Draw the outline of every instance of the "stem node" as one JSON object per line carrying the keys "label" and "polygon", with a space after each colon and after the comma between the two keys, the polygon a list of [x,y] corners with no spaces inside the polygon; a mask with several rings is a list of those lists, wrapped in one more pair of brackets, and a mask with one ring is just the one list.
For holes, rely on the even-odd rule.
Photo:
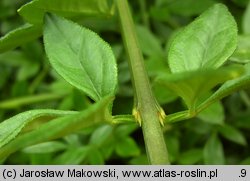
{"label": "stem node", "polygon": [[158,165],[161,164],[170,164],[168,158],[168,154],[166,146],[162,129],[163,122],[165,118],[165,114],[163,110],[159,105],[156,100],[152,92],[147,73],[145,69],[144,61],[139,44],[137,38],[133,21],[128,5],[127,0],[116,0],[116,2],[118,9],[124,43],[129,57],[129,63],[131,74],[134,91],[134,95],[135,99],[134,104],[135,106],[132,113],[142,128],[149,163]]}

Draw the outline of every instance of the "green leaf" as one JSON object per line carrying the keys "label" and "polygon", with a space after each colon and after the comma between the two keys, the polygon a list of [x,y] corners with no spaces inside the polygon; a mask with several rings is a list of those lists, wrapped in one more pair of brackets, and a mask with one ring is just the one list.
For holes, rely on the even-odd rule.
{"label": "green leaf", "polygon": [[[205,135],[208,135],[213,129],[214,131],[215,126],[206,122],[203,122],[198,119],[194,119],[193,118],[192,123],[186,124],[186,129],[189,130],[189,134],[192,135],[189,137],[199,137]],[[187,139],[189,139],[188,135],[187,134]],[[199,138],[196,140],[198,141]]]}
{"label": "green leaf", "polygon": [[237,77],[242,73],[244,69],[240,66],[230,66],[232,67],[228,67],[217,69],[218,70],[209,69],[199,70],[187,72],[164,75],[165,76],[159,76],[156,80],[156,81],[170,89],[178,95],[182,97],[188,107],[191,111],[195,111],[197,102],[201,99],[203,95],[214,87],[218,84]]}
{"label": "green leaf", "polygon": [[158,56],[151,56],[150,58],[145,61],[145,65],[148,73],[150,77],[151,76],[158,76],[162,74],[165,74],[170,72],[169,68],[166,62],[165,63],[165,59],[161,58]]}
{"label": "green leaf", "polygon": [[211,96],[200,105],[199,105],[198,109],[201,110],[202,110],[212,103],[223,98],[227,96],[233,92],[238,91],[236,90],[242,89],[250,85],[250,62],[248,65],[247,63],[244,67],[246,71],[247,72],[240,77],[233,80],[230,80],[226,82]]}
{"label": "green leaf", "polygon": [[125,137],[122,139],[117,140],[116,147],[115,149],[117,154],[122,157],[138,156],[140,154],[140,150],[136,143],[132,138],[128,137]]}
{"label": "green leaf", "polygon": [[237,48],[233,54],[230,58],[230,60],[238,63],[249,63],[250,61],[250,35],[239,35],[238,38],[238,44]]}
{"label": "green leaf", "polygon": [[115,58],[109,45],[105,42],[95,33],[72,22],[54,15],[46,15],[45,22],[44,36],[45,50],[53,67],[63,78],[71,84],[84,92],[94,100],[97,101],[108,95],[114,95],[117,84],[117,70]]}
{"label": "green leaf", "polygon": [[[50,153],[45,154],[47,153],[43,154],[22,154],[24,158],[24,160],[20,160],[20,161],[18,160],[20,164],[24,162],[25,162],[25,157],[29,157],[30,162],[28,163],[31,165],[41,165],[52,164],[53,155],[54,154]],[[19,158],[17,159],[20,159],[20,155]]]}
{"label": "green leaf", "polygon": [[[15,50],[11,51],[8,51],[0,54],[0,63],[4,65],[13,67],[17,68],[16,78],[19,80],[26,80],[34,76],[39,72],[40,66],[38,61],[35,61],[40,59],[38,58],[32,57],[27,55],[24,51],[17,50],[13,51]],[[42,55],[40,54],[39,56],[41,57]],[[6,67],[5,70],[6,72]],[[32,51],[31,49],[30,51]]]}
{"label": "green leaf", "polygon": [[18,11],[19,14],[28,22],[34,24],[42,24],[45,12],[53,12],[67,17],[79,15],[110,15],[110,9],[106,0],[53,0],[34,0],[30,2],[21,7]]}
{"label": "green leaf", "polygon": [[[109,121],[109,119],[112,119],[110,115],[107,114],[107,109],[113,98],[108,97],[92,105],[87,109],[75,114],[57,118],[39,126],[39,129],[36,129],[20,136],[19,136],[11,142],[0,149],[0,160],[2,160],[12,153],[20,149],[36,144],[49,141],[55,139],[60,138],[69,134],[74,133],[83,129],[97,125],[104,121]],[[3,138],[2,140],[6,142]],[[20,116],[21,121],[22,117]]]}
{"label": "green leaf", "polygon": [[100,151],[104,160],[107,160],[112,159],[115,147],[115,139],[116,138],[112,137],[108,140],[107,140],[103,146],[99,148]]}
{"label": "green leaf", "polygon": [[103,165],[104,163],[104,159],[101,153],[97,148],[93,147],[92,146],[89,150],[88,154],[87,158],[88,157],[89,164],[94,165]]}
{"label": "green leaf", "polygon": [[246,113],[242,113],[238,115],[235,117],[234,116],[233,122],[236,126],[237,127],[243,129],[250,129],[250,121],[249,116],[250,118],[250,112],[244,112]]}
{"label": "green leaf", "polygon": [[72,165],[81,164],[83,161],[87,156],[90,148],[86,146],[87,147],[83,146],[85,147],[71,147],[64,152],[62,154],[55,158],[55,161],[54,159],[53,164],[57,164]]}
{"label": "green leaf", "polygon": [[212,104],[204,110],[197,115],[197,117],[206,122],[213,124],[217,124],[222,125],[224,122],[225,117],[224,113],[224,109],[222,103],[218,101]]}
{"label": "green leaf", "polygon": [[223,137],[229,140],[244,146],[247,145],[247,142],[243,134],[237,129],[229,125],[223,125],[218,128],[218,130]]}
{"label": "green leaf", "polygon": [[168,21],[170,18],[170,13],[167,6],[151,6],[149,14],[152,19],[155,20],[164,22],[168,22]]}
{"label": "green leaf", "polygon": [[134,157],[131,161],[130,159],[130,164],[135,165],[149,165],[148,159],[146,154],[142,154],[144,155],[139,155],[138,157]]}
{"label": "green leaf", "polygon": [[9,50],[13,49],[19,46],[35,39],[41,36],[42,32],[42,27],[28,24],[26,24],[16,29],[11,31],[7,34],[4,36],[0,38],[0,53]]}
{"label": "green leaf", "polygon": [[[11,97],[14,97],[15,100],[15,97],[23,96],[28,94],[28,82],[26,81],[17,81],[12,85],[11,92]],[[2,106],[2,103],[6,103],[4,100],[1,104]],[[13,100],[12,98],[11,102]]]}
{"label": "green leaf", "polygon": [[250,23],[249,25],[250,19],[250,1],[249,1],[246,9],[243,16],[242,27],[244,35],[245,34],[250,34]]}
{"label": "green leaf", "polygon": [[171,163],[176,161],[179,157],[180,151],[180,141],[178,137],[179,136],[177,136],[173,134],[169,133],[165,135],[165,139],[166,145],[168,149],[169,157]]}
{"label": "green leaf", "polygon": [[208,140],[205,146],[203,151],[204,159],[204,163],[207,164],[212,165],[216,165],[220,164],[221,165],[225,164],[225,161],[223,148],[222,144],[217,136],[217,134],[212,134],[210,138]]}
{"label": "green leaf", "polygon": [[98,146],[96,147],[100,147],[112,136],[113,128],[113,127],[109,125],[104,125],[98,128],[91,134],[90,141],[89,143]]}
{"label": "green leaf", "polygon": [[77,133],[75,134],[71,134],[64,137],[64,139],[68,146],[75,147],[79,147],[77,146],[81,145],[82,140],[80,140],[80,138],[78,134]]}
{"label": "green leaf", "polygon": [[[165,74],[170,72],[170,71],[166,62],[162,59],[156,56],[151,56],[145,63],[147,71],[150,77],[156,77],[161,75],[165,75]],[[156,82],[153,82],[152,89],[156,98],[160,104],[165,104],[174,101],[177,97],[175,93],[172,93],[174,92],[170,90],[166,90],[165,86],[162,85]]]}
{"label": "green leaf", "polygon": [[209,7],[215,3],[215,1],[213,0],[204,0],[200,1],[194,0],[176,0],[174,1],[169,1],[171,2],[167,4],[168,9],[172,12],[172,13],[184,16],[192,16],[197,15],[201,13]]}
{"label": "green leaf", "polygon": [[146,154],[143,154],[136,157],[133,157],[129,162],[130,165],[149,165],[148,159]]}
{"label": "green leaf", "polygon": [[39,125],[39,122],[44,121],[48,121],[54,118],[71,114],[75,114],[77,112],[69,111],[63,111],[55,110],[46,109],[42,110],[34,110],[23,112],[0,123],[0,148],[12,140],[26,127],[31,127],[30,130],[32,127],[32,122]]}
{"label": "green leaf", "polygon": [[[0,54],[0,63],[2,63],[9,66],[15,67],[19,67],[26,66],[24,65],[28,63],[26,62],[29,61],[28,57],[26,55],[23,51],[18,50],[15,50],[6,52]],[[37,62],[32,62],[35,63]]]}
{"label": "green leaf", "polygon": [[156,82],[152,85],[152,89],[157,100],[161,105],[169,103],[174,101],[178,98],[175,93],[171,90],[165,88],[165,86]]}
{"label": "green leaf", "polygon": [[61,142],[57,141],[49,141],[51,142],[46,142],[31,146],[24,148],[22,151],[26,153],[34,153],[38,154],[45,153],[51,153],[61,151],[67,148],[67,145]]}
{"label": "green leaf", "polygon": [[139,43],[141,48],[141,50],[145,55],[149,56],[153,56],[155,55],[159,57],[164,57],[163,50],[160,43],[159,39],[157,39],[153,33],[149,31],[146,27],[137,25],[136,27],[136,31],[138,36]]}
{"label": "green leaf", "polygon": [[203,68],[217,68],[222,65],[233,52],[237,45],[237,28],[236,23],[233,17],[229,12],[225,6],[221,4],[217,4],[210,8],[206,11],[194,21],[176,35],[170,46],[169,50],[168,59],[170,68],[172,72],[181,72],[200,69]]}
{"label": "green leaf", "polygon": [[120,138],[129,136],[129,135],[137,129],[138,129],[138,126],[134,124],[131,125],[127,124],[125,125],[121,125],[117,126],[114,133],[116,138]]}
{"label": "green leaf", "polygon": [[203,157],[203,153],[202,149],[193,149],[186,151],[181,154],[179,158],[179,164],[189,165],[196,164],[196,163],[201,161]]}

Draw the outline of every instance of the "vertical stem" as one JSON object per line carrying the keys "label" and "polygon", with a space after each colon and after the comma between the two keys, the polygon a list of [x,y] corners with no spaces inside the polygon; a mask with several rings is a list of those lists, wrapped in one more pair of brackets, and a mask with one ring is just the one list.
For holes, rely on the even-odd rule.
{"label": "vertical stem", "polygon": [[133,114],[135,118],[142,126],[143,134],[147,153],[150,164],[169,164],[167,148],[165,142],[161,125],[165,116],[165,114],[158,104],[152,92],[149,81],[148,76],[145,69],[144,61],[139,45],[137,38],[133,21],[128,5],[127,0],[115,0],[118,8],[119,15],[123,36],[124,43],[128,53],[129,59],[130,70],[131,70],[133,86],[134,86],[135,98]]}
{"label": "vertical stem", "polygon": [[148,16],[146,12],[146,4],[145,0],[139,0],[140,8],[141,13],[143,22],[145,26],[149,28],[150,27],[148,19]]}
{"label": "vertical stem", "polygon": [[29,93],[33,94],[35,90],[40,84],[45,77],[48,72],[49,68],[48,64],[44,64],[46,65],[43,65],[43,69],[42,70],[38,75],[31,83],[29,87]]}

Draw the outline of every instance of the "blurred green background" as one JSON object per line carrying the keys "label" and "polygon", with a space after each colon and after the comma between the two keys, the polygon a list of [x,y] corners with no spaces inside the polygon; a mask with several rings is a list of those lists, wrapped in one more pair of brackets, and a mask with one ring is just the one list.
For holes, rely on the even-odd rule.
{"label": "blurred green background", "polygon": [[[250,31],[250,5],[248,0],[139,0],[135,1],[129,0],[131,6],[140,44],[151,81],[153,90],[159,102],[167,114],[174,113],[185,109],[184,103],[172,92],[154,82],[154,78],[163,72],[169,71],[167,60],[168,43],[172,36],[181,28],[190,22],[201,13],[213,4],[220,2],[226,5],[237,21],[239,32],[239,43],[238,48],[229,60],[241,64],[250,62]],[[235,93],[219,102],[217,102],[201,113],[195,118],[165,126],[164,130],[171,163],[176,164],[250,164],[250,88]],[[52,108],[64,110],[81,110],[87,108],[92,102],[88,97],[64,81],[50,66],[44,52],[42,39],[37,39],[13,50],[0,54],[0,121],[27,110],[41,108]],[[85,130],[77,134],[73,134],[61,139],[25,148],[11,155],[3,164],[147,164],[142,132],[136,124],[113,126],[105,125]],[[78,23],[96,32],[111,45],[117,60],[118,67],[119,85],[113,108],[113,115],[124,114],[130,114],[133,106],[133,95],[126,53],[122,42],[116,13],[113,17],[80,17],[76,19]],[[0,0],[0,36],[4,35],[9,31],[23,24],[24,20],[17,14],[17,9],[29,1],[25,0]]]}

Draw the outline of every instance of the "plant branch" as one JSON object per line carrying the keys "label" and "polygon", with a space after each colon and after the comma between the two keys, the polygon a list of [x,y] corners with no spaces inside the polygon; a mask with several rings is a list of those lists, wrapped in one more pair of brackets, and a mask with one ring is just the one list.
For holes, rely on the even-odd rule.
{"label": "plant branch", "polygon": [[142,16],[142,20],[145,26],[149,28],[150,26],[147,13],[146,12],[146,4],[145,0],[139,0],[141,14]]}
{"label": "plant branch", "polygon": [[66,93],[59,94],[51,93],[48,93],[44,94],[34,95],[22,97],[10,99],[10,100],[1,101],[0,104],[0,108],[3,109],[15,109],[21,106],[28,105],[36,103],[45,101],[49,101],[53,100],[60,99],[66,96]]}
{"label": "plant branch", "polygon": [[134,89],[135,95],[133,114],[135,118],[142,126],[143,134],[147,153],[150,164],[169,164],[167,148],[165,142],[161,125],[163,122],[165,114],[157,102],[152,92],[147,73],[145,69],[144,61],[139,44],[137,38],[133,21],[128,5],[127,0],[116,0],[116,2],[118,9],[122,32],[124,42],[129,58],[129,63],[132,77],[132,81]]}

